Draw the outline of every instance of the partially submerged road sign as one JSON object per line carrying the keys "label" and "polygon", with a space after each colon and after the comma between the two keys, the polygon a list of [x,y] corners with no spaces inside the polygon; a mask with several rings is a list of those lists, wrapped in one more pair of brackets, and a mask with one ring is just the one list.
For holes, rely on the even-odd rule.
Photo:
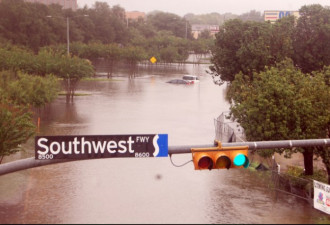
{"label": "partially submerged road sign", "polygon": [[147,134],[145,135],[100,135],[78,136],[35,136],[35,159],[43,160],[44,159],[88,159],[101,158],[124,157],[134,157],[138,158],[145,157],[168,157],[168,134]]}

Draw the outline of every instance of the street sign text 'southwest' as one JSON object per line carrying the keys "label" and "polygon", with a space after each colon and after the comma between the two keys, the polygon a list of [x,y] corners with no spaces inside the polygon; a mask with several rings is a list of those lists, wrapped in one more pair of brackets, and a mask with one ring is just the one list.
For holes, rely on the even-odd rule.
{"label": "street sign text 'southwest'", "polygon": [[168,134],[147,134],[145,135],[100,135],[78,136],[35,136],[35,159],[43,160],[44,159],[88,159],[101,158],[124,157],[134,157],[138,158],[145,157],[168,157]]}

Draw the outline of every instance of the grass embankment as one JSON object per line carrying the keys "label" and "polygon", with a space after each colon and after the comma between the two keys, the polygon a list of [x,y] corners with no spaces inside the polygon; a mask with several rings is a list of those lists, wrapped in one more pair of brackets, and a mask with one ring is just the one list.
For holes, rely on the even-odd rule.
{"label": "grass embankment", "polygon": [[[314,173],[312,176],[308,176],[304,175],[304,168],[302,168],[298,166],[287,166],[287,170],[280,173],[285,176],[281,177],[285,177],[291,180],[290,183],[297,188],[305,189],[306,187],[307,186],[313,185],[312,180],[316,180],[323,183],[327,184],[327,173],[324,169],[314,168]],[[264,170],[263,172],[259,173],[255,173],[259,178],[265,180],[263,181],[269,183],[268,187],[273,187],[271,180],[272,173],[270,169],[267,165],[263,165],[269,170]],[[311,220],[316,224],[330,224],[330,218],[325,212],[324,216],[317,216]],[[248,169],[252,172],[256,172],[261,170],[258,170],[258,166],[260,165],[260,162],[253,162]],[[307,185],[306,184],[307,181]]]}
{"label": "grass embankment", "polygon": [[[304,175],[304,168],[302,168],[298,166],[287,166],[287,170],[283,172],[281,173],[283,173],[290,176],[310,180],[315,180],[327,184],[328,181],[327,177],[327,173],[325,170],[317,168],[314,168],[314,174],[312,175]],[[257,167],[260,165],[260,162],[252,162],[249,168],[252,171],[257,171]],[[268,168],[265,164],[266,168],[270,170],[270,168]]]}

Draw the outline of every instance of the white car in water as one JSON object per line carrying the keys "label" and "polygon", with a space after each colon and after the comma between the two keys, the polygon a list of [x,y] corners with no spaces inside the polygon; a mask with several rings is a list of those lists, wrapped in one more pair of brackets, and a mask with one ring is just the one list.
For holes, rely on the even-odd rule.
{"label": "white car in water", "polygon": [[198,76],[192,75],[184,75],[182,78],[182,79],[191,83],[195,83],[199,82],[199,80]]}

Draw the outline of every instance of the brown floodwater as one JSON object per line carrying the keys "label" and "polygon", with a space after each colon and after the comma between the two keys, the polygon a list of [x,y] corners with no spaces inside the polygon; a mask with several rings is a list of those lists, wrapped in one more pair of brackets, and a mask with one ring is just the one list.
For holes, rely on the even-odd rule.
{"label": "brown floodwater", "polygon": [[[252,172],[246,169],[217,170],[209,171],[194,171],[192,162],[180,167],[173,166],[169,158],[112,158],[110,159],[95,159],[57,164],[11,173],[0,177],[0,223],[217,223],[304,223],[315,223],[326,215],[311,207],[307,202],[289,195],[281,195],[275,200],[274,193],[264,178],[263,172]],[[62,96],[41,111],[41,120],[40,135],[106,135],[129,134],[155,134],[164,133],[169,135],[169,145],[189,145],[212,144],[215,136],[213,120],[223,112],[229,110],[229,104],[224,97],[227,85],[219,86],[214,85],[211,77],[205,73],[206,66],[185,65],[180,67],[175,66],[165,68],[159,67],[151,69],[140,68],[137,77],[131,78],[124,72],[118,72],[112,81],[81,81],[77,91],[88,95],[76,97],[73,103],[67,104]],[[177,85],[166,83],[170,79],[181,78],[183,74],[199,75],[200,82],[192,85]],[[5,158],[5,163],[11,161],[34,156],[34,143],[33,138],[24,146],[26,150],[13,156]],[[173,155],[173,163],[181,165],[191,160],[191,154]]]}

